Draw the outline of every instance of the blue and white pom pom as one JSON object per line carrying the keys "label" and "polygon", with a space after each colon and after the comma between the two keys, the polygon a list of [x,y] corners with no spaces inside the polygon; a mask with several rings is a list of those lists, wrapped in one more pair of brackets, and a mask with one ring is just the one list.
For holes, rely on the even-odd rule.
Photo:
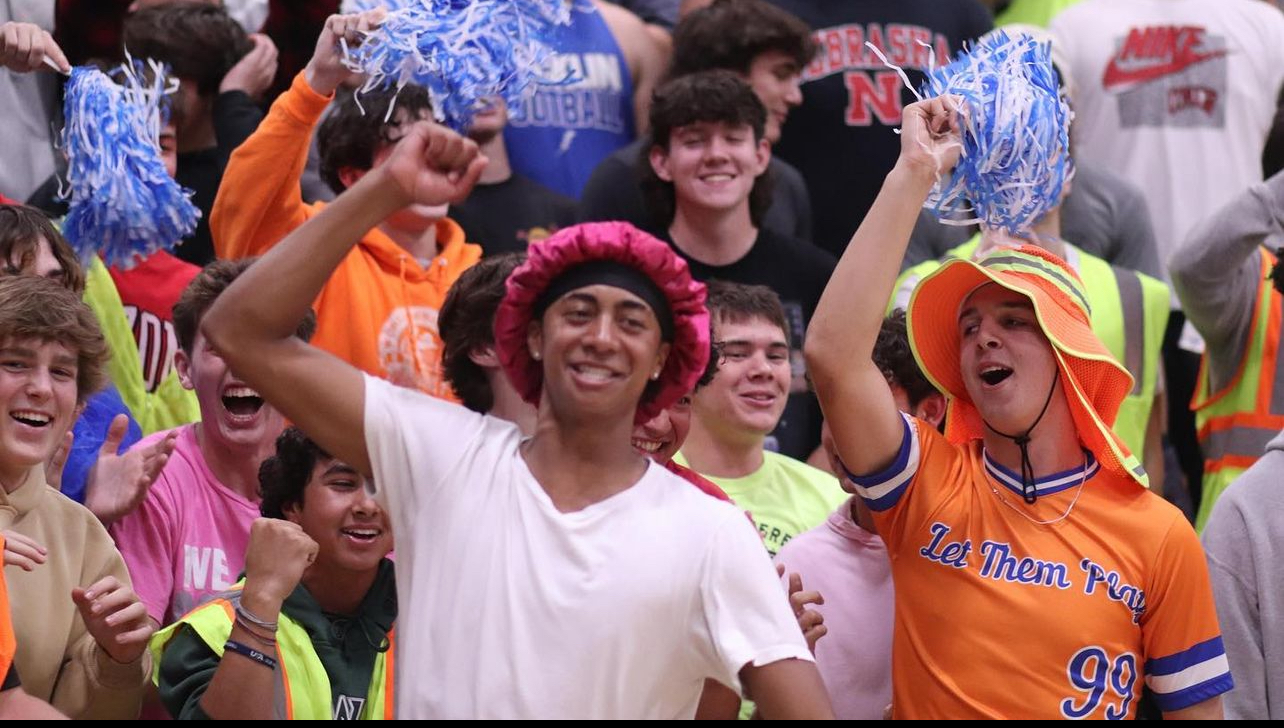
{"label": "blue and white pom pom", "polygon": [[552,53],[545,40],[556,25],[568,25],[573,4],[560,0],[360,0],[359,6],[387,7],[389,11],[381,26],[369,34],[359,47],[347,50],[348,67],[365,74],[366,80],[359,93],[378,88],[416,84],[427,89],[435,118],[461,133],[467,130],[477,109],[484,107],[488,99],[502,97],[511,108],[519,104],[525,91],[536,83],[560,83],[568,79],[546,79],[544,69]]}
{"label": "blue and white pom pom", "polygon": [[938,181],[924,205],[945,224],[963,225],[977,223],[1015,235],[1026,234],[1034,223],[1059,204],[1064,186],[1074,174],[1070,159],[1068,132],[1071,112],[1060,92],[1049,45],[1025,35],[1009,36],[1001,30],[990,33],[948,65],[930,70],[918,98],[958,95],[966,105],[960,158],[949,178]]}
{"label": "blue and white pom pom", "polygon": [[63,234],[86,263],[97,253],[108,264],[128,268],[159,250],[170,250],[195,229],[200,212],[190,200],[192,192],[179,186],[166,170],[159,147],[163,98],[169,90],[164,67],[150,60],[150,75],[131,60],[112,73],[120,78],[120,84],[95,67],[73,67],[64,100],[65,125],[61,143],[68,160],[69,210],[63,225]]}

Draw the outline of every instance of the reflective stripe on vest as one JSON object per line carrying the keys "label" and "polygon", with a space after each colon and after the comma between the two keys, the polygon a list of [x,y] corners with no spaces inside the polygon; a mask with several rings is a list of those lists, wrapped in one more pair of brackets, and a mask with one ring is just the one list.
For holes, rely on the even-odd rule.
{"label": "reflective stripe on vest", "polygon": [[1093,331],[1133,376],[1135,384],[1121,404],[1113,427],[1131,451],[1140,458],[1144,456],[1146,434],[1153,408],[1164,334],[1170,310],[1170,290],[1163,282],[1140,273],[1114,266],[1102,259],[1075,248],[1079,255],[1079,271],[1093,311],[1091,322]]}
{"label": "reflective stripe on vest", "polygon": [[1191,406],[1195,413],[1198,436],[1205,463],[1201,503],[1196,524],[1201,531],[1217,499],[1227,486],[1263,454],[1266,444],[1284,428],[1284,357],[1278,356],[1284,297],[1275,290],[1268,277],[1276,262],[1276,256],[1262,248],[1259,280],[1250,333],[1233,378],[1225,387],[1215,393],[1211,391],[1212,384],[1207,351],[1202,357],[1197,387]]}
{"label": "reflective stripe on vest", "polygon": [[[274,719],[300,719],[319,720],[340,719],[392,719],[394,707],[395,629],[388,635],[389,649],[376,657],[370,684],[366,696],[341,700],[333,706],[329,679],[306,631],[299,623],[282,613],[279,617],[276,653],[277,662],[273,706]],[[166,646],[181,625],[190,627],[214,653],[221,657],[233,627],[235,603],[239,601],[243,580],[227,592],[193,610],[176,622],[157,632],[152,638],[149,646],[153,654],[153,682],[158,683],[162,656]]]}
{"label": "reflective stripe on vest", "polygon": [[[1145,437],[1153,406],[1164,334],[1170,310],[1170,293],[1166,284],[1149,276],[1117,267],[1066,242],[1078,255],[1078,273],[1083,282],[1093,331],[1117,359],[1122,362],[1134,378],[1133,388],[1121,404],[1113,427],[1130,451],[1140,459],[1144,455]],[[926,261],[908,269],[898,278],[888,310],[904,306],[917,283],[941,265],[939,261]],[[974,236],[968,242],[949,251],[945,257],[971,259],[979,243],[979,236]]]}

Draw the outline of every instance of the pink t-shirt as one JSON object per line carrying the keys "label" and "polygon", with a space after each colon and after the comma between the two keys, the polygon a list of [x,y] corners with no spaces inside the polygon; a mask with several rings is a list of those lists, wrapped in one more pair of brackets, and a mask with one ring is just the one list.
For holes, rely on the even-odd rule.
{"label": "pink t-shirt", "polygon": [[[251,524],[260,515],[259,506],[221,484],[208,468],[199,447],[193,424],[179,428],[175,450],[141,506],[109,529],[129,569],[134,587],[149,614],[164,627],[209,597],[232,586],[243,568]],[[142,448],[165,435],[157,432],[134,445]]]}
{"label": "pink t-shirt", "polygon": [[815,658],[838,719],[881,720],[892,698],[891,652],[894,617],[894,594],[889,558],[884,542],[879,536],[864,530],[853,521],[850,499],[829,516],[826,522],[790,540],[775,557],[775,563],[785,565],[786,573],[800,573],[804,590],[818,590],[825,599],[825,605],[809,605],[823,615],[828,632],[816,643]]}

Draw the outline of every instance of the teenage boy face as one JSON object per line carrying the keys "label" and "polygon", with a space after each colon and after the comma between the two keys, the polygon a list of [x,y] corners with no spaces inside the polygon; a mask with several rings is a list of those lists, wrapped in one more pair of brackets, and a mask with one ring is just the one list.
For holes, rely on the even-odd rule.
{"label": "teenage boy face", "polygon": [[266,402],[257,392],[235,377],[224,361],[208,344],[203,334],[198,332],[193,344],[193,351],[190,357],[181,349],[175,353],[175,365],[184,386],[195,391],[201,412],[201,423],[205,437],[226,447],[242,448],[255,447],[270,447],[284,426],[284,417]]}
{"label": "teenage boy face", "polygon": [[598,284],[572,290],[550,305],[540,322],[533,323],[527,343],[544,363],[544,387],[550,405],[571,416],[632,416],[652,375],[661,369],[668,352],[668,344],[662,342],[660,326],[653,310],[637,296],[621,288]]}
{"label": "teenage boy face", "polygon": [[764,138],[773,146],[780,139],[782,128],[791,109],[801,104],[803,99],[801,88],[801,70],[793,57],[779,50],[769,50],[758,55],[751,62],[746,79],[767,110],[767,119],[764,130]]}
{"label": "teenage boy face", "polygon": [[755,139],[752,127],[748,125],[731,125],[721,122],[698,122],[677,128],[671,132],[667,151],[658,145],[652,148],[650,159],[653,169],[659,178],[674,185],[679,206],[688,205],[709,210],[727,211],[746,204],[755,181],[765,170],[771,155],[766,139]]}
{"label": "teenage boy face", "polygon": [[979,288],[968,297],[961,306],[958,325],[960,337],[960,368],[968,395],[991,427],[1004,432],[1023,432],[1038,418],[1058,370],[1051,345],[1039,326],[1029,298],[991,282]]}
{"label": "teenage boy face", "polygon": [[352,467],[337,459],[324,459],[315,464],[301,502],[284,508],[285,517],[299,525],[318,545],[316,564],[328,571],[364,572],[373,569],[393,548],[392,532],[387,517],[364,485],[364,480]]}
{"label": "teenage boy face", "polygon": [[632,444],[635,450],[661,464],[667,464],[679,450],[687,437],[690,427],[692,400],[688,394],[644,424],[635,426],[632,437]]}
{"label": "teenage boy face", "polygon": [[711,431],[747,433],[765,436],[776,427],[786,405],[791,378],[790,352],[785,334],[779,326],[759,317],[753,317],[738,323],[719,318],[716,323],[714,333],[720,357],[719,369],[712,382],[696,393],[693,399],[693,410],[704,426]]}
{"label": "teenage boy face", "polygon": [[0,347],[0,401],[3,405],[5,415],[0,422],[0,482],[9,487],[17,486],[30,468],[42,463],[51,455],[74,420],[77,406],[78,386],[77,382],[78,364],[77,352],[61,343],[31,339],[5,341]]}

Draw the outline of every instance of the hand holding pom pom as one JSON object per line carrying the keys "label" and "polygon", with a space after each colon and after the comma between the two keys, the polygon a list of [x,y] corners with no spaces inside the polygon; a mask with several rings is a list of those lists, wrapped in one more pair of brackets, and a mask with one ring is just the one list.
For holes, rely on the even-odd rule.
{"label": "hand holding pom pom", "polygon": [[925,100],[908,105],[904,108],[901,133],[901,159],[914,168],[931,176],[934,180],[938,180],[952,171],[962,151],[961,130],[964,114],[961,97],[950,96]]}

